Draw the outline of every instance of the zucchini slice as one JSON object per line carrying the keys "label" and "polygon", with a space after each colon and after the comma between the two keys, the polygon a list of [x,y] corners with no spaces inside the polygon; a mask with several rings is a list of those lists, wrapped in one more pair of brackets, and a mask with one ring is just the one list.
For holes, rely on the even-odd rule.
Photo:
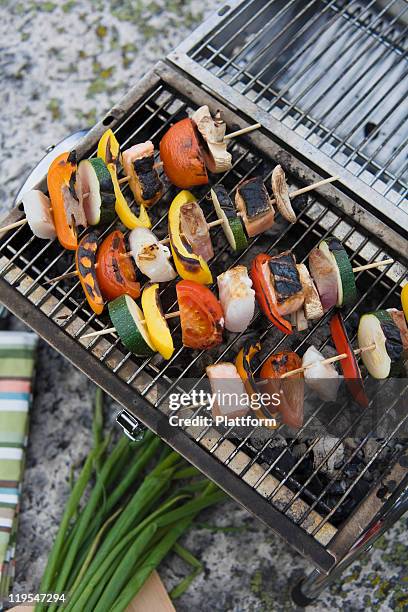
{"label": "zucchini slice", "polygon": [[211,196],[216,213],[219,219],[223,221],[222,228],[229,244],[234,251],[238,252],[244,250],[248,245],[248,243],[243,224],[240,218],[236,213],[235,207],[230,199],[227,191],[224,186],[219,185],[211,188]]}
{"label": "zucchini slice", "polygon": [[116,215],[115,208],[116,199],[113,184],[110,173],[104,161],[100,158],[93,158],[84,160],[79,163],[78,170],[83,194],[88,194],[83,199],[83,204],[87,220],[90,225],[105,224],[109,224],[114,220]]}
{"label": "zucchini slice", "polygon": [[361,357],[366,367],[371,376],[376,379],[385,379],[390,375],[392,363],[396,363],[400,360],[403,350],[403,345],[401,335],[399,329],[388,312],[384,310],[380,310],[375,312],[366,314],[361,317],[358,330],[358,343],[361,348],[368,346],[375,343],[377,347],[373,350],[362,352]]}
{"label": "zucchini slice", "polygon": [[144,356],[149,356],[154,354],[156,349],[151,339],[144,320],[144,316],[142,311],[133,299],[128,295],[123,295],[108,303],[108,309],[111,320],[124,346],[131,352],[137,355]]}
{"label": "zucchini slice", "polygon": [[142,307],[144,316],[151,340],[155,348],[166,360],[170,359],[174,351],[174,346],[170,330],[161,307],[159,293],[159,283],[152,283],[146,285],[141,298]]}
{"label": "zucchini slice", "polygon": [[338,239],[334,237],[328,237],[320,242],[319,247],[328,259],[331,259],[335,265],[337,276],[338,293],[337,304],[338,307],[354,303],[357,298],[357,290],[355,282],[355,278],[349,258],[345,249]]}

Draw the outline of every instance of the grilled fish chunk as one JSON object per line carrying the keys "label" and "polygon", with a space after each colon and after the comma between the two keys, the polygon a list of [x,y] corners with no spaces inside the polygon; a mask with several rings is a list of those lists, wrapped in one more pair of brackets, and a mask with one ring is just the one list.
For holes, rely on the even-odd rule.
{"label": "grilled fish chunk", "polygon": [[151,206],[159,200],[163,192],[163,185],[154,166],[154,147],[152,141],[146,141],[148,142],[137,144],[122,153],[122,158],[124,170],[129,179],[129,185],[137,203],[146,207]]}
{"label": "grilled fish chunk", "polygon": [[274,222],[275,211],[272,205],[267,191],[263,183],[262,177],[256,177],[243,182],[238,186],[235,197],[236,208],[241,214],[248,236],[253,237],[269,229],[273,226]]}
{"label": "grilled fish chunk", "polygon": [[271,279],[276,295],[278,312],[283,316],[296,312],[303,306],[304,300],[304,293],[296,263],[295,257],[289,250],[271,258],[268,264],[271,275]]}

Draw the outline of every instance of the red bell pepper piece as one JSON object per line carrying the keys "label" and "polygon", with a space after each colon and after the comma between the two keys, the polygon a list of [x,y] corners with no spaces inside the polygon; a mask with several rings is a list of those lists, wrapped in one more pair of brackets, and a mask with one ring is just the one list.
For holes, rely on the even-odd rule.
{"label": "red bell pepper piece", "polygon": [[345,380],[351,394],[357,403],[365,408],[368,407],[369,401],[365,392],[363,381],[356,357],[349,341],[341,313],[335,313],[330,321],[330,327],[331,335],[337,351],[340,354],[347,354],[347,358],[341,360],[340,363]]}
{"label": "red bell pepper piece", "polygon": [[292,334],[292,327],[291,323],[281,316],[278,310],[275,293],[270,280],[266,273],[267,270],[265,265],[271,258],[272,256],[262,253],[254,258],[251,268],[251,277],[257,300],[261,309],[267,318],[280,330],[286,334]]}

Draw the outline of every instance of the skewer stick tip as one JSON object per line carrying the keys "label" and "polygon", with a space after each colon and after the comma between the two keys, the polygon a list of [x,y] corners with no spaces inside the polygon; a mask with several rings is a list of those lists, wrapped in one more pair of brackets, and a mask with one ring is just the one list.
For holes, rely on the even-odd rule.
{"label": "skewer stick tip", "polygon": [[27,223],[27,219],[25,218],[24,218],[19,221],[15,222],[3,227],[4,228],[0,228],[0,234],[2,234],[10,230],[24,225]]}
{"label": "skewer stick tip", "polygon": [[384,266],[390,265],[394,263],[394,259],[386,259],[380,261],[374,262],[360,266],[354,267],[353,270],[354,273],[360,272],[366,270],[373,269]]}
{"label": "skewer stick tip", "polygon": [[231,133],[224,136],[224,141],[227,141],[238,136],[251,132],[258,129],[262,127],[260,123],[256,123],[256,124],[235,131]]}

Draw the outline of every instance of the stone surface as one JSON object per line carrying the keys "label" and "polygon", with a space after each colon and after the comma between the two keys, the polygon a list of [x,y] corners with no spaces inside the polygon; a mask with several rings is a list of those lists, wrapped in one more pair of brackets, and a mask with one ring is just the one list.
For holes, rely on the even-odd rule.
{"label": "stone surface", "polygon": [[[28,171],[42,155],[46,147],[78,128],[93,124],[156,60],[160,59],[211,11],[220,6],[215,0],[157,0],[153,1],[129,0],[34,1],[0,0],[1,59],[0,66],[2,120],[0,125],[2,181],[0,187],[0,209],[5,209]],[[70,470],[83,458],[90,445],[90,427],[94,386],[62,357],[41,342],[32,412],[27,467],[25,474],[16,563],[16,592],[35,592],[60,518],[69,487]],[[269,530],[232,501],[221,509],[205,513],[183,542],[204,563],[204,571],[175,606],[181,612],[197,609],[204,611],[277,611],[291,609],[289,587],[311,566]],[[406,518],[394,527],[367,558],[354,564],[343,577],[320,597],[314,609],[371,610],[402,610],[408,607],[408,554],[406,546],[408,525]],[[174,586],[189,570],[180,559],[171,556],[159,570],[168,588]],[[119,407],[111,401],[108,411],[112,418]]]}

